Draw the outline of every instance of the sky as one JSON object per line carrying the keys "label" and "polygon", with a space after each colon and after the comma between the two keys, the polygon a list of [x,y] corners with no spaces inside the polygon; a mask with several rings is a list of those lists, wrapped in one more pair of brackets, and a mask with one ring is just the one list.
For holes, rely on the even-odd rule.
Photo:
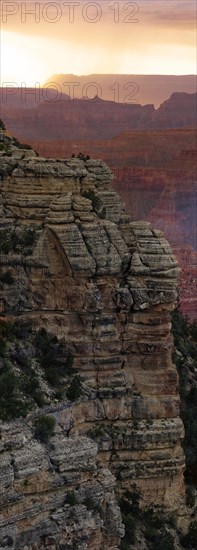
{"label": "sky", "polygon": [[128,74],[196,74],[196,0],[139,0],[135,2],[109,0],[35,1],[29,0],[25,2],[8,0],[1,3],[1,83],[16,83],[19,87],[23,81],[28,86],[34,86],[37,82],[41,85],[55,73],[86,75],[93,73]]}

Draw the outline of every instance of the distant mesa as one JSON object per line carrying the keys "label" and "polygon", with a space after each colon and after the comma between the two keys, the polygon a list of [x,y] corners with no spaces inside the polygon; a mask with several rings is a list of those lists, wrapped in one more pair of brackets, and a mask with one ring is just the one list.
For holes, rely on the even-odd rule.
{"label": "distant mesa", "polygon": [[[196,127],[196,102],[197,94],[179,93],[173,93],[170,98],[164,101],[156,111],[153,104],[142,105],[131,103],[122,103],[101,99],[97,94],[90,100],[85,99],[68,100],[68,96],[61,96],[60,100],[54,100],[54,90],[50,90],[51,98],[43,96],[34,90],[26,91],[26,101],[24,102],[24,90],[19,89],[14,93],[8,91],[6,101],[2,100],[1,115],[9,131],[19,139],[26,142],[34,140],[45,141],[68,140],[94,140],[101,139],[105,140],[120,135],[121,131],[180,128],[191,128]],[[0,89],[1,98],[5,97],[5,89]]]}
{"label": "distant mesa", "polygon": [[177,76],[171,75],[154,75],[118,74],[92,74],[88,75],[60,74],[56,74],[49,77],[45,84],[56,83],[61,89],[63,93],[69,94],[69,89],[74,91],[74,98],[81,98],[85,95],[90,99],[93,95],[97,95],[104,100],[120,102],[121,103],[137,103],[143,105],[150,104],[154,104],[155,108],[158,108],[162,102],[166,100],[175,91],[180,93],[184,92],[189,93],[196,93],[196,75],[181,75]]}

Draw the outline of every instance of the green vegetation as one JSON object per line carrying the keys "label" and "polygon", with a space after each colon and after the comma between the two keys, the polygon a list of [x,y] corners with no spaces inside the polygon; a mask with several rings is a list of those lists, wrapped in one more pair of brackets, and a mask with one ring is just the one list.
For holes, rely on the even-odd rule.
{"label": "green vegetation", "polygon": [[48,443],[49,439],[54,435],[54,430],[56,422],[54,417],[53,416],[41,415],[36,421],[35,431],[34,434],[36,438],[40,441],[44,443]]}
{"label": "green vegetation", "polygon": [[0,283],[6,284],[8,285],[12,285],[14,283],[14,279],[10,271],[5,271],[7,272],[0,273]]}
{"label": "green vegetation", "polygon": [[175,542],[174,537],[165,525],[160,531],[156,533],[153,539],[149,545],[150,550],[158,550],[159,547],[163,550],[175,550]]}
{"label": "green vegetation", "polygon": [[91,496],[87,496],[84,500],[83,503],[86,507],[89,511],[94,510],[98,509],[98,502],[97,504]]}
{"label": "green vegetation", "polygon": [[107,426],[104,426],[106,425],[99,422],[99,424],[94,426],[90,429],[88,433],[88,437],[89,437],[94,440],[104,437],[107,435],[108,435],[107,430]]}
{"label": "green vegetation", "polygon": [[186,536],[182,537],[181,542],[182,546],[187,550],[192,550],[197,548],[197,521],[193,521],[195,522],[192,522],[188,533]]}
{"label": "green vegetation", "polygon": [[79,375],[75,375],[71,381],[66,393],[67,397],[70,401],[74,401],[80,397],[82,395],[82,391],[81,380]]}
{"label": "green vegetation", "polygon": [[17,340],[27,339],[32,332],[32,328],[30,323],[26,322],[15,321],[13,323],[9,321],[0,319],[0,336],[5,339],[5,344],[7,339],[8,341],[7,343]]}
{"label": "green vegetation", "polygon": [[[136,490],[135,486],[133,486],[133,491],[125,491],[119,501],[123,522],[125,526],[125,535],[121,543],[121,550],[130,550],[136,542],[136,530],[138,527],[140,532],[143,532],[147,547],[151,550],[158,550],[159,547],[163,550],[175,550],[175,540],[176,524],[174,516],[170,515],[166,516],[159,514],[152,510],[142,511],[139,507],[140,494]],[[173,534],[171,533],[173,527]]]}
{"label": "green vegetation", "polygon": [[[60,341],[58,341],[57,337],[49,333],[43,328],[37,332],[35,339],[35,343],[37,352],[37,356],[39,360],[41,366],[44,371],[46,379],[52,387],[59,388],[60,382],[61,384],[61,379],[67,376],[71,376],[74,372],[73,365],[74,360],[72,355],[68,354],[65,358],[64,344]],[[56,394],[57,397],[57,391]]]}
{"label": "green vegetation", "polygon": [[173,514],[166,516],[160,514],[158,515],[154,510],[149,510],[141,513],[141,517],[143,522],[144,528],[144,534],[150,550],[156,550],[160,547],[163,550],[175,550],[175,545],[174,534],[171,533],[171,529],[176,530],[176,520]]}
{"label": "green vegetation", "polygon": [[135,544],[136,538],[136,522],[138,517],[140,513],[139,508],[139,504],[140,494],[136,492],[135,486],[133,486],[133,491],[125,491],[119,501],[119,505],[121,510],[122,515],[122,519],[125,526],[125,535],[121,542],[121,550],[130,550],[132,544]]}
{"label": "green vegetation", "polygon": [[9,148],[8,144],[4,142],[0,142],[0,151],[4,151],[5,153],[9,153]]}
{"label": "green vegetation", "polygon": [[40,387],[39,380],[35,370],[34,360],[28,357],[27,349],[30,345],[29,338],[31,331],[29,324],[12,323],[0,321],[0,356],[1,360],[0,381],[0,418],[4,420],[10,420],[21,416],[24,417],[32,409],[34,405],[43,406],[44,402],[44,397]]}
{"label": "green vegetation", "polygon": [[91,439],[95,440],[104,437],[109,437],[113,439],[115,439],[118,437],[122,437],[126,435],[126,430],[124,427],[113,425],[115,424],[106,424],[98,422],[100,423],[94,426],[89,430],[88,435]]}
{"label": "green vegetation", "polygon": [[75,494],[73,491],[68,491],[67,493],[65,502],[71,506],[75,506],[78,502]]}
{"label": "green vegetation", "polygon": [[10,252],[15,253],[22,253],[26,255],[32,253],[32,250],[37,240],[37,234],[35,228],[30,227],[25,229],[21,232],[17,231],[17,228],[11,229],[0,229],[0,252],[5,254],[9,254]]}
{"label": "green vegetation", "polygon": [[17,417],[25,417],[28,412],[31,408],[31,404],[29,401],[24,399],[23,390],[23,381],[22,376],[18,375],[15,373],[11,364],[7,363],[1,370],[0,379],[0,417],[2,420],[9,421]]}
{"label": "green vegetation", "polygon": [[12,323],[2,320],[0,320],[0,327],[0,418],[4,420],[11,420],[18,417],[25,417],[30,411],[36,407],[41,407],[50,402],[48,395],[55,399],[62,400],[64,396],[68,393],[67,399],[73,400],[78,398],[82,392],[80,378],[73,367],[73,358],[71,354],[67,352],[65,344],[61,341],[58,341],[57,337],[49,333],[45,329],[41,329],[35,334],[31,324],[19,321]]}

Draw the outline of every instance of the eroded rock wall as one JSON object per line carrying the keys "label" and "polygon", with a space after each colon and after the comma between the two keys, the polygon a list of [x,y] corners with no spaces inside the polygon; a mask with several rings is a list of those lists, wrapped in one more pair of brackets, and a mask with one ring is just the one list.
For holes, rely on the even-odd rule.
{"label": "eroded rock wall", "polygon": [[[178,510],[184,501],[184,488],[183,479],[184,459],[181,443],[183,429],[179,414],[178,378],[172,359],[171,313],[177,302],[177,280],[179,269],[170,247],[160,231],[154,230],[148,222],[132,222],[125,213],[120,199],[110,185],[112,174],[103,161],[70,159],[64,161],[39,158],[30,151],[19,150],[12,146],[10,156],[1,155],[1,226],[9,232],[14,229],[17,234],[30,227],[35,230],[36,237],[32,246],[19,250],[0,252],[1,272],[9,270],[14,278],[14,285],[1,285],[1,316],[7,319],[18,317],[31,321],[36,329],[40,326],[64,338],[83,383],[83,396],[74,403],[54,403],[44,411],[54,415],[57,421],[56,434],[47,448],[32,438],[32,415],[15,426],[2,424],[2,461],[5,481],[2,495],[1,538],[11,536],[16,548],[73,548],[68,545],[76,539],[79,550],[103,548],[114,550],[119,547],[123,529],[114,492],[114,474],[118,480],[119,492],[133,488],[140,494],[141,506],[163,508],[168,511]],[[66,490],[78,491],[78,504],[71,509],[65,502]],[[84,505],[85,495],[92,498],[94,494],[97,500],[91,511]]]}

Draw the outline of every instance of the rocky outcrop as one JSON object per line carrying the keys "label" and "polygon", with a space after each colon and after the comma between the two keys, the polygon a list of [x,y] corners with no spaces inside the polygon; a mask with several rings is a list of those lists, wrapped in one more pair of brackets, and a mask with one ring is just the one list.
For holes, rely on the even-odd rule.
{"label": "rocky outcrop", "polygon": [[0,548],[29,549],[40,549],[73,548],[84,549],[109,548],[118,549],[118,542],[124,533],[119,507],[117,505],[114,489],[115,481],[113,476],[108,469],[99,468],[97,464],[97,445],[89,439],[84,437],[66,437],[63,431],[59,431],[53,438],[51,445],[45,446],[32,438],[32,434],[26,423],[16,422],[11,425],[1,424],[1,453],[0,462],[1,466],[0,523]]}
{"label": "rocky outcrop", "polygon": [[[0,260],[1,274],[10,271],[14,284],[1,283],[1,315],[4,320],[19,318],[32,323],[35,331],[40,326],[63,338],[69,351],[74,357],[74,365],[82,379],[83,395],[73,403],[67,400],[44,407],[44,412],[57,418],[56,432],[47,446],[34,440],[32,425],[34,415],[39,416],[43,410],[38,409],[24,420],[11,424],[1,423],[2,445],[1,546],[29,550],[47,548],[77,548],[81,550],[103,548],[107,550],[118,549],[124,531],[114,492],[115,476],[118,481],[118,491],[135,490],[140,496],[140,506],[172,511],[179,510],[184,501],[184,486],[183,481],[184,459],[181,443],[183,435],[182,423],[179,417],[179,402],[177,373],[172,361],[171,313],[177,301],[177,281],[179,267],[168,243],[160,232],[146,222],[131,222],[111,184],[112,175],[108,167],[100,160],[81,160],[77,159],[55,160],[36,157],[33,151],[21,150],[11,145],[9,151],[1,154],[1,251]],[[67,496],[68,491],[74,492],[77,502],[71,508]]]}
{"label": "rocky outcrop", "polygon": [[190,128],[194,127],[194,116],[196,116],[196,111],[197,107],[196,100],[196,93],[190,94],[184,93],[180,93],[174,92],[168,100],[163,102],[160,106],[158,110],[157,115],[156,127],[168,128],[173,127],[186,128]]}
{"label": "rocky outcrop", "polygon": [[33,146],[41,156],[64,157],[71,155],[73,151],[77,154],[81,149],[88,152],[91,156],[104,159],[110,167],[115,175],[113,185],[122,198],[130,215],[133,220],[143,219],[151,222],[156,227],[163,231],[170,243],[181,267],[181,273],[179,285],[179,295],[181,311],[188,316],[191,321],[197,317],[197,305],[195,276],[197,271],[196,213],[196,130],[183,130],[171,130],[138,132],[125,132],[111,140],[103,141],[83,141],[71,141],[33,142]]}

